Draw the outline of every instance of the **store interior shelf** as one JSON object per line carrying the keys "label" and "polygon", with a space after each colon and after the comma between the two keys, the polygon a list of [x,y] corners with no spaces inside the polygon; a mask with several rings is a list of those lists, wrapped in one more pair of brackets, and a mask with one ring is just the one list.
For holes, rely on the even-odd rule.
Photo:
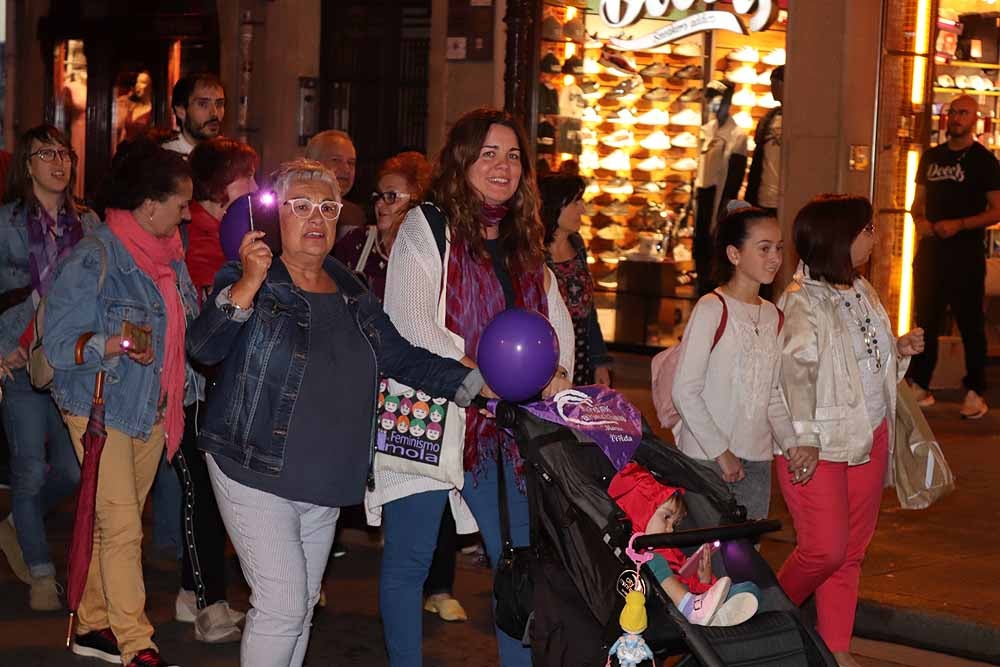
{"label": "store interior shelf", "polygon": [[953,60],[945,66],[958,67],[972,67],[982,69],[1000,70],[1000,64],[966,61]]}
{"label": "store interior shelf", "polygon": [[939,87],[935,86],[932,90],[936,93],[943,93],[966,94],[973,96],[989,96],[1000,97],[1000,90],[987,90],[983,91],[972,89],[968,89],[944,87]]}

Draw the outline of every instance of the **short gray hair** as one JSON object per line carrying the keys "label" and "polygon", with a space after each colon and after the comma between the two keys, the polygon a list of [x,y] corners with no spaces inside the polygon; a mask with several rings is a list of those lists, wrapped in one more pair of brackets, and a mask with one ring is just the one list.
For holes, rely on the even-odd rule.
{"label": "short gray hair", "polygon": [[341,130],[332,129],[323,131],[313,136],[309,141],[304,152],[306,158],[314,160],[318,160],[322,158],[324,153],[323,147],[334,140],[342,140],[354,146],[353,141],[348,133]]}
{"label": "short gray hair", "polygon": [[340,189],[336,178],[332,171],[319,162],[303,158],[299,158],[281,164],[273,174],[273,187],[280,201],[284,200],[290,187],[293,182],[317,180],[327,183],[332,187],[337,202],[341,201]]}

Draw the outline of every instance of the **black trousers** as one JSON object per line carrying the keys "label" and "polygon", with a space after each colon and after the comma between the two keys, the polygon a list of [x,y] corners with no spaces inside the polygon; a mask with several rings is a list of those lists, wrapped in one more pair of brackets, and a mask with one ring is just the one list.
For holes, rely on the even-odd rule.
{"label": "black trousers", "polygon": [[226,598],[225,554],[227,535],[214,495],[204,454],[197,449],[197,435],[198,417],[204,413],[204,404],[197,403],[185,409],[185,431],[181,446],[174,458],[174,467],[180,479],[183,493],[183,532],[184,542],[182,572],[182,588],[195,591],[199,610]]}
{"label": "black trousers", "polygon": [[713,232],[715,213],[714,209],[716,186],[704,188],[697,188],[696,193],[696,212],[692,253],[697,274],[697,284],[699,297],[711,291],[717,286],[712,276],[714,247]]}
{"label": "black trousers", "polygon": [[987,354],[984,307],[986,262],[982,250],[978,248],[945,254],[921,241],[914,262],[914,312],[916,325],[925,330],[925,351],[912,359],[909,371],[910,378],[923,389],[928,388],[937,361],[939,336],[943,334],[946,309],[950,309],[960,333],[964,349],[966,372],[963,383],[967,389],[983,394],[986,388],[985,369]]}
{"label": "black trousers", "polygon": [[450,507],[450,503],[446,503],[444,509],[438,535],[438,541],[430,568],[424,584],[424,596],[444,593],[451,594],[453,589],[456,561],[457,541],[456,524]]}

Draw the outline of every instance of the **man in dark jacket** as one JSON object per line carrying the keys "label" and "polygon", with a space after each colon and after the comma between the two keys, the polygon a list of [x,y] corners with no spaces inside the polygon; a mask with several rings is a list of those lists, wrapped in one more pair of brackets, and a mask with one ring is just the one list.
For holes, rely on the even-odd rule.
{"label": "man in dark jacket", "polygon": [[769,111],[758,124],[754,135],[755,147],[748,177],[745,199],[750,203],[773,213],[777,212],[780,190],[780,170],[782,131],[782,113],[784,74],[784,66],[779,66],[771,73],[771,90],[774,100],[780,104]]}

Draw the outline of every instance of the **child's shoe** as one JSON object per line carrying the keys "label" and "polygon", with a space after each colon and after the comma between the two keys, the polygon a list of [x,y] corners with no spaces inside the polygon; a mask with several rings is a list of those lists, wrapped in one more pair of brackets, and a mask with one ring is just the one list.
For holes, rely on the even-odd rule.
{"label": "child's shoe", "polygon": [[753,617],[758,608],[758,600],[752,593],[742,592],[731,596],[720,605],[710,623],[711,626],[724,627],[739,625]]}
{"label": "child's shoe", "polygon": [[713,618],[728,595],[731,584],[729,577],[720,577],[711,588],[704,593],[697,595],[689,593],[685,595],[678,607],[691,624],[705,626],[710,625]]}

